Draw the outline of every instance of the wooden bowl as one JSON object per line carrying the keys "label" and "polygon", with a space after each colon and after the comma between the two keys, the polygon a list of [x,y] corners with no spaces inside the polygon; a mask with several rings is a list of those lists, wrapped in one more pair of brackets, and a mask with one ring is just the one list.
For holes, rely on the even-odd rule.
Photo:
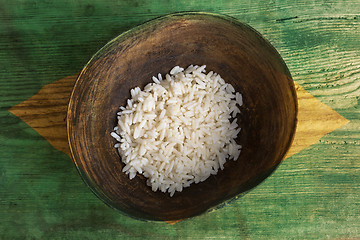
{"label": "wooden bowl", "polygon": [[[136,218],[158,220],[174,220],[188,218],[202,213],[254,187],[267,177],[280,163],[291,144],[295,132],[297,115],[297,100],[292,78],[284,62],[275,48],[255,30],[231,17],[207,13],[187,12],[173,14],[153,20],[124,33],[111,41],[98,52],[94,56],[84,68],[77,80],[69,103],[67,119],[68,137],[73,160],[81,176],[99,198],[112,207]],[[137,86],[143,87],[151,81],[151,77],[158,73],[166,74],[176,65],[186,67],[191,64],[206,65],[208,71],[212,70],[218,73],[238,91],[242,93],[244,103],[239,121],[242,129],[237,141],[244,147],[238,161],[227,161],[223,171],[201,183],[192,185],[181,192],[176,192],[173,197],[159,191],[154,192],[146,184],[146,179],[139,174],[132,180],[121,171],[124,166],[114,145],[116,141],[110,135],[117,121],[116,114],[130,96],[129,90]]]}

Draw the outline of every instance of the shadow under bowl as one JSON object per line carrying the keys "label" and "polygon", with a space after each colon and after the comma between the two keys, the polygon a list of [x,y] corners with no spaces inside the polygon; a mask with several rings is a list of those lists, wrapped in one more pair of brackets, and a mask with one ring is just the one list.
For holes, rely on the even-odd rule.
{"label": "shadow under bowl", "polygon": [[[281,161],[291,144],[295,132],[297,115],[297,99],[292,78],[284,62],[274,47],[255,30],[233,18],[221,15],[193,12],[187,12],[168,15],[148,22],[122,34],[103,47],[87,64],[77,79],[68,108],[67,123],[69,142],[73,160],[81,176],[99,198],[112,207],[136,218],[158,220],[178,220],[198,215],[254,187],[271,174]],[[130,96],[130,89],[138,86],[142,88],[151,81],[151,77],[158,73],[165,74],[176,65],[186,67],[191,64],[207,65],[207,71],[211,70],[220,74],[226,82],[231,83],[238,92],[242,93],[244,103],[237,123],[243,128],[237,140],[243,147],[240,157],[235,161],[227,161],[224,169],[200,184],[194,184],[171,197],[168,193],[154,192],[146,184],[146,179],[139,174],[132,180],[121,170],[124,166],[114,145],[116,141],[110,135],[117,121],[116,114]]]}

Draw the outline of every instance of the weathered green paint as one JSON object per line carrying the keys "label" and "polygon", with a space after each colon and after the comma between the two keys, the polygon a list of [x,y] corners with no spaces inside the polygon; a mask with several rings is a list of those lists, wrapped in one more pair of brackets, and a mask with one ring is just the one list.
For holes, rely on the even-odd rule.
{"label": "weathered green paint", "polygon": [[[327,239],[360,237],[360,147],[360,107],[360,1],[279,1],[193,1],[158,1],[137,0],[133,1],[97,0],[80,1],[0,0],[0,185],[0,239],[141,239],[145,238],[182,239]],[[125,216],[109,208],[94,196],[82,181],[68,156],[56,150],[33,130],[19,119],[7,111],[11,107],[31,97],[44,85],[64,77],[77,73],[95,52],[108,41],[122,32],[157,16],[183,10],[199,10],[227,14],[249,24],[263,34],[278,50],[286,62],[295,80],[316,97],[348,119],[350,123],[324,137],[316,144],[286,160],[266,181],[243,197],[220,209],[173,225],[162,222],[143,222]]]}

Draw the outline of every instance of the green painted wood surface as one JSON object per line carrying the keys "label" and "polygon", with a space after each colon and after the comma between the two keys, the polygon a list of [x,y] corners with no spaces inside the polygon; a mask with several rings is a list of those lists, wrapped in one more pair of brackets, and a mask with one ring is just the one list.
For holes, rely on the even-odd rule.
{"label": "green painted wood surface", "polygon": [[[360,97],[360,1],[312,1],[308,0],[290,1],[279,0],[257,1],[210,1],[194,0],[182,1],[170,0],[166,1],[64,0],[54,1],[26,0],[0,1],[0,239],[217,239],[331,239],[360,238]],[[320,100],[351,121],[347,125],[325,136],[316,144],[294,155],[281,164],[274,174],[259,186],[243,197],[216,211],[172,225],[164,222],[145,222],[132,219],[107,207],[93,195],[82,181],[69,157],[51,146],[44,138],[18,118],[10,113],[8,109],[36,94],[42,86],[78,72],[95,52],[108,41],[122,32],[154,17],[177,11],[198,10],[227,14],[253,26],[276,47],[286,62],[295,81]]]}

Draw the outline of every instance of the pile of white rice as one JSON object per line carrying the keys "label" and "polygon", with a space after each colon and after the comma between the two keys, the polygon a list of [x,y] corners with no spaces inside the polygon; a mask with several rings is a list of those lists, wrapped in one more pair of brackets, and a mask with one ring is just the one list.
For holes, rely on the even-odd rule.
{"label": "pile of white rice", "polygon": [[146,85],[143,91],[138,87],[131,90],[131,99],[128,99],[126,107],[120,107],[118,114],[118,124],[111,134],[119,143],[115,144],[125,165],[123,171],[132,179],[138,173],[148,178],[147,185],[151,186],[153,191],[169,192],[172,197],[175,191],[179,191],[193,183],[198,183],[204,181],[211,175],[216,175],[220,167],[221,171],[227,159],[237,160],[241,150],[241,146],[234,142],[241,129],[238,125],[236,115],[241,112],[238,107],[242,105],[242,95],[234,90],[233,86],[224,82],[220,75],[213,72],[205,73],[205,66],[195,66],[191,65],[185,70],[178,66],[174,67],[164,80],[160,74],[152,78],[154,82]]}

